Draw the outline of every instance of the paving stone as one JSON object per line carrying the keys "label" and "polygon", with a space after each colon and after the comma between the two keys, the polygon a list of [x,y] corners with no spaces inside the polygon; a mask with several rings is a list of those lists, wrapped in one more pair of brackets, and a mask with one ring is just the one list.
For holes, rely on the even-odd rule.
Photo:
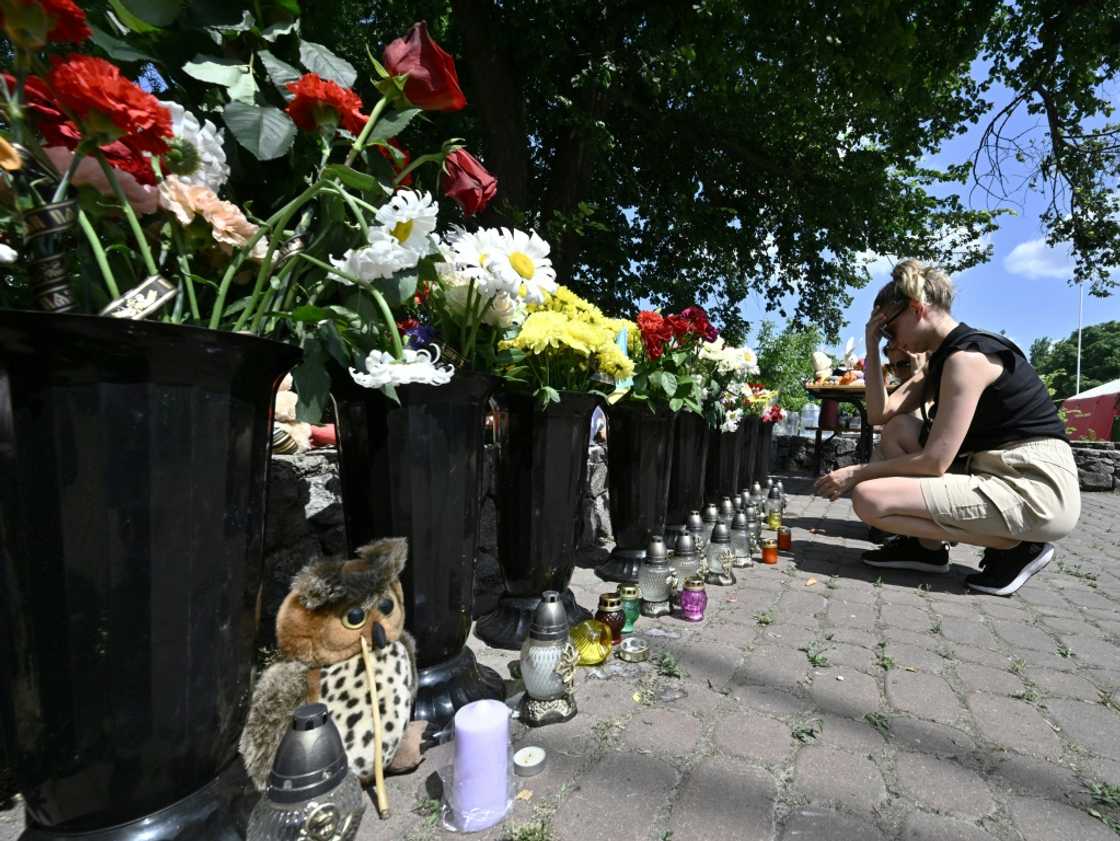
{"label": "paving stone", "polygon": [[894,759],[898,786],[910,799],[940,812],[951,813],[970,818],[977,819],[994,811],[996,804],[983,780],[977,772],[963,767],[951,759],[935,757],[918,753],[899,752]]}
{"label": "paving stone", "polygon": [[947,660],[939,655],[934,648],[920,647],[908,644],[895,644],[888,641],[886,653],[894,659],[896,669],[914,668],[926,672],[937,674],[947,671],[949,667]]}
{"label": "paving stone", "polygon": [[872,631],[863,630],[849,627],[828,628],[833,635],[832,642],[843,643],[868,649],[873,649],[880,640],[880,636]]}
{"label": "paving stone", "polygon": [[967,703],[976,721],[980,733],[984,739],[1018,752],[1056,760],[1061,755],[1061,743],[1050,724],[1027,702],[981,692],[973,692],[967,694]]}
{"label": "paving stone", "polygon": [[777,719],[766,716],[745,707],[720,718],[712,736],[716,753],[745,758],[756,762],[773,765],[785,762],[793,753],[797,744],[790,736],[790,725]]}
{"label": "paving stone", "polygon": [[1045,616],[1040,618],[1040,625],[1057,634],[1075,634],[1097,638],[1101,636],[1101,629],[1079,617],[1053,616]]}
{"label": "paving stone", "polygon": [[1043,586],[1036,585],[1032,586],[1025,586],[1016,593],[1017,599],[1041,609],[1058,608],[1067,613],[1070,611],[1071,605],[1061,594]]}
{"label": "paving stone", "polygon": [[643,709],[636,713],[627,724],[623,739],[635,751],[682,756],[695,753],[701,734],[701,723],[697,718],[668,709]]}
{"label": "paving stone", "polygon": [[841,670],[845,674],[853,670],[869,674],[876,674],[880,669],[874,662],[875,655],[873,649],[834,641],[828,641],[827,655],[833,667]]}
{"label": "paving stone", "polygon": [[1102,823],[1081,810],[1033,798],[1013,798],[1008,805],[1015,823],[1026,841],[1055,841],[1059,839],[1082,841],[1116,841],[1116,835]]}
{"label": "paving stone", "polygon": [[930,603],[932,611],[946,621],[951,618],[958,620],[965,620],[969,622],[974,622],[982,615],[977,605],[967,600],[962,601],[959,596],[935,595],[931,596]]}
{"label": "paving stone", "polygon": [[873,814],[877,806],[886,799],[887,793],[880,773],[875,764],[865,757],[832,748],[812,746],[801,749],[796,759],[793,785],[795,792],[812,803],[824,803],[840,805],[847,811],[868,815]]}
{"label": "paving stone", "polygon": [[778,609],[784,613],[790,613],[811,616],[825,611],[828,607],[828,599],[820,595],[813,593],[789,590],[781,597]]}
{"label": "paving stone", "polygon": [[1120,758],[1120,714],[1102,705],[1071,700],[1056,699],[1047,702],[1047,714],[1061,727],[1066,737],[1073,740],[1094,754],[1114,758]]}
{"label": "paving stone", "polygon": [[952,621],[947,618],[942,621],[942,635],[952,642],[979,647],[988,650],[999,648],[999,644],[988,623],[979,622],[975,616],[971,618]]}
{"label": "paving stone", "polygon": [[1097,637],[1091,637],[1080,635],[1062,635],[1061,639],[1073,652],[1079,663],[1083,666],[1114,664],[1120,654],[1120,647],[1108,640]]}
{"label": "paving stone", "polygon": [[561,803],[553,823],[560,841],[583,841],[588,838],[614,837],[620,827],[625,827],[636,839],[651,836],[658,810],[650,806],[664,801],[677,783],[677,770],[664,760],[655,757],[628,753],[608,753],[605,758],[579,777],[577,786]]}
{"label": "paving stone", "polygon": [[1007,669],[1013,658],[1004,653],[981,648],[971,645],[949,644],[954,657],[959,661],[973,663],[997,669]]}
{"label": "paving stone", "polygon": [[943,636],[931,633],[930,629],[935,621],[931,614],[923,626],[914,631],[891,627],[885,628],[881,633],[882,640],[894,645],[904,644],[917,648],[932,651],[945,640]]}
{"label": "paving stone", "polygon": [[1043,629],[1034,625],[998,620],[994,620],[990,623],[998,636],[1008,644],[1016,648],[1024,648],[1047,652],[1054,651],[1057,647],[1057,641]]}
{"label": "paving stone", "polygon": [[782,649],[772,645],[759,645],[745,657],[732,679],[733,685],[757,685],[774,687],[795,688],[806,678],[808,666],[802,654],[800,659],[782,656]]}
{"label": "paving stone", "polygon": [[907,816],[902,841],[999,841],[996,837],[972,823],[940,815],[933,815],[922,812],[915,812]]}
{"label": "paving stone", "polygon": [[852,718],[861,719],[866,713],[879,711],[882,705],[878,680],[868,675],[838,667],[833,667],[819,672],[814,678],[808,693],[820,710]]}
{"label": "paving stone", "polygon": [[1002,670],[964,663],[956,665],[956,673],[966,691],[985,691],[990,693],[1011,695],[1024,690],[1024,685],[1021,679],[1006,669]]}
{"label": "paving stone", "polygon": [[679,648],[677,655],[680,666],[687,674],[691,682],[701,686],[707,685],[716,692],[726,687],[745,656],[742,650],[721,644],[714,644],[706,640],[702,640],[693,645]]}
{"label": "paving stone", "polygon": [[868,819],[851,817],[835,810],[816,806],[809,806],[794,810],[786,819],[779,841],[883,841],[884,837],[874,823]]}
{"label": "paving stone", "polygon": [[1086,800],[1085,788],[1072,770],[1061,765],[1044,760],[1007,752],[989,776],[989,782],[996,789],[1003,788],[1016,793],[1064,802],[1075,802],[1079,805]]}
{"label": "paving stone", "polygon": [[892,604],[884,604],[880,610],[880,620],[883,624],[910,631],[922,633],[927,631],[934,621],[931,613],[922,607]]}
{"label": "paving stone", "polygon": [[887,700],[898,709],[916,716],[946,724],[953,724],[963,716],[964,710],[959,699],[945,680],[935,675],[920,673],[911,673],[896,667],[887,673]]}
{"label": "paving stone", "polygon": [[813,745],[844,750],[861,755],[876,754],[883,750],[887,743],[882,735],[863,718],[850,718],[822,712],[817,716],[820,720],[820,733],[814,741]]}
{"label": "paving stone", "polygon": [[[674,838],[695,838],[713,841],[770,838],[773,834],[773,814],[777,793],[776,783],[768,773],[727,759],[708,759],[691,771],[673,807],[670,825]],[[618,828],[626,824],[615,823],[616,831],[609,836],[597,836],[584,833],[581,838],[616,837]]]}
{"label": "paving stone", "polygon": [[812,708],[811,701],[787,691],[769,686],[753,686],[743,685],[734,687],[731,691],[731,697],[746,709],[754,710],[774,716],[789,718],[802,716]]}
{"label": "paving stone", "polygon": [[981,609],[983,614],[992,618],[1013,622],[1028,623],[1033,619],[1029,610],[1004,600],[997,601],[993,600],[984,601]]}
{"label": "paving stone", "polygon": [[889,724],[889,742],[898,749],[925,753],[929,755],[943,757],[965,757],[976,750],[976,744],[971,736],[958,728],[902,716],[888,716]]}
{"label": "paving stone", "polygon": [[1045,696],[1069,698],[1093,702],[1097,701],[1099,692],[1098,687],[1080,675],[1034,667],[1027,669],[1026,675],[1038,688]]}
{"label": "paving stone", "polygon": [[832,624],[837,626],[852,627],[859,630],[866,630],[872,628],[877,620],[877,611],[873,606],[850,601],[838,603],[831,599],[827,614],[827,620]]}

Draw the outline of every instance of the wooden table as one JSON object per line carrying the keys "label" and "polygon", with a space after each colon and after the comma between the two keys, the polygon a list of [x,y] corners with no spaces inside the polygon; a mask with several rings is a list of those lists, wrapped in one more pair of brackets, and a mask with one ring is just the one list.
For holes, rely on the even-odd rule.
{"label": "wooden table", "polygon": [[[873,443],[873,428],[868,419],[865,402],[866,396],[865,386],[861,383],[846,385],[819,385],[805,384],[805,390],[813,397],[819,399],[829,399],[849,404],[855,407],[859,413],[861,420],[860,437],[856,452],[856,458],[861,464],[870,461]],[[819,475],[822,455],[822,429],[817,425],[815,445],[815,473]]]}

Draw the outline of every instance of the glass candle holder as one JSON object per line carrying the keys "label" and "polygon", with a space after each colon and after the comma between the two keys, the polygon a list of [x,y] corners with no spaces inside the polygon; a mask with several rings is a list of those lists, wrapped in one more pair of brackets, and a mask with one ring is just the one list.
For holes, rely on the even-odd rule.
{"label": "glass candle holder", "polygon": [[768,513],[767,522],[767,527],[773,530],[777,530],[781,528],[782,519],[780,510],[775,510]]}
{"label": "glass candle holder", "polygon": [[578,652],[580,665],[598,665],[605,661],[612,651],[612,629],[597,619],[588,619],[574,625],[569,634],[569,639]]}
{"label": "glass candle holder", "polygon": [[698,577],[693,577],[686,580],[680,598],[681,615],[684,620],[692,622],[698,622],[704,620],[704,613],[708,602],[708,598],[703,580]]}
{"label": "glass candle holder", "polygon": [[626,621],[625,613],[622,606],[622,602],[617,593],[600,594],[598,608],[594,617],[608,626],[612,630],[612,644],[618,644],[622,638],[622,630]]}
{"label": "glass candle holder", "polygon": [[778,551],[777,540],[770,538],[765,538],[761,544],[761,559],[764,564],[775,565],[778,563]]}
{"label": "glass candle holder", "polygon": [[699,511],[692,511],[686,521],[686,527],[693,538],[697,545],[702,545],[706,531],[705,524],[702,516]]}
{"label": "glass candle holder", "polygon": [[778,529],[777,534],[777,547],[779,551],[792,551],[792,534],[790,528],[783,526]]}
{"label": "glass candle holder", "polygon": [[639,587],[631,584],[621,584],[618,588],[618,594],[622,604],[625,620],[621,633],[628,634],[633,633],[635,624],[640,616],[641,597]]}

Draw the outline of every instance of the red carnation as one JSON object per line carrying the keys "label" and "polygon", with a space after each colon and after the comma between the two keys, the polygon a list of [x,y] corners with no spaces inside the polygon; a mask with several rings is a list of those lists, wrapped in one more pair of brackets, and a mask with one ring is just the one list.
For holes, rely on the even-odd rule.
{"label": "red carnation", "polygon": [[92,35],[83,10],[70,0],[8,0],[4,4],[7,8],[7,13],[0,7],[0,25],[15,44],[33,50],[41,48],[46,42],[61,43],[81,43]]}
{"label": "red carnation", "polygon": [[412,103],[424,109],[442,111],[463,109],[467,103],[459,84],[453,58],[438,45],[428,34],[425,21],[414,24],[406,36],[397,39],[387,45],[383,53],[383,65],[394,75],[406,75],[405,94]]}
{"label": "red carnation", "polygon": [[[323,79],[314,73],[307,73],[295,82],[288,83],[287,88],[295,96],[288,104],[286,111],[298,127],[305,131],[317,131],[322,124],[336,121],[347,131],[356,135],[360,133],[369,117],[361,112],[362,103],[358,94],[331,81]],[[328,110],[335,113],[324,113]]]}
{"label": "red carnation", "polygon": [[107,143],[118,140],[135,152],[145,151],[158,155],[167,150],[166,138],[172,137],[171,114],[154,97],[120,74],[119,69],[108,61],[91,56],[74,54],[63,59],[56,59],[45,82],[57,102],[80,120],[84,138]]}
{"label": "red carnation", "polygon": [[471,216],[485,208],[493,198],[497,190],[497,179],[487,171],[477,159],[464,149],[459,148],[448,155],[444,164],[443,190],[445,195],[454,200],[460,205],[467,216]]}

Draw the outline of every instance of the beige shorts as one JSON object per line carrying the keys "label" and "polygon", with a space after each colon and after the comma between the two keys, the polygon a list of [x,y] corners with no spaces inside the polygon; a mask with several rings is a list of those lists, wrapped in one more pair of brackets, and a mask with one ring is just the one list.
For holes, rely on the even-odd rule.
{"label": "beige shorts", "polygon": [[1050,543],[1071,533],[1078,520],[1081,508],[1078,474],[1070,446],[1064,441],[1052,438],[1038,438],[1011,444],[1002,449],[975,452],[967,459],[967,472],[920,479],[920,485],[925,504],[934,521],[953,536],[966,543],[971,535]]}

